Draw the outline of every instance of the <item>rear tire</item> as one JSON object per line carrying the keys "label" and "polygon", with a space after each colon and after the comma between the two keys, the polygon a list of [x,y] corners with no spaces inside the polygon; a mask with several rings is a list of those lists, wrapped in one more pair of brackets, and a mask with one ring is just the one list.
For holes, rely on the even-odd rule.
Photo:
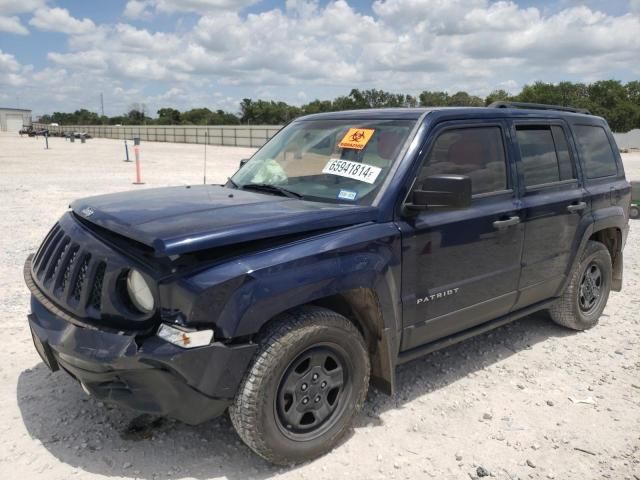
{"label": "rear tire", "polygon": [[232,424],[243,441],[257,454],[273,464],[289,465],[315,458],[331,450],[351,426],[353,419],[361,409],[367,394],[370,370],[370,363],[364,340],[357,328],[343,316],[323,308],[310,306],[298,309],[275,320],[262,337],[258,351],[229,410]]}
{"label": "rear tire", "polygon": [[629,210],[629,215],[631,219],[636,219],[640,218],[640,208],[637,206],[631,206]]}
{"label": "rear tire", "polygon": [[596,325],[606,305],[611,288],[612,270],[612,263],[609,251],[602,243],[589,240],[579,263],[572,274],[570,281],[564,293],[549,310],[551,318],[555,323],[571,329],[580,331],[592,328]]}

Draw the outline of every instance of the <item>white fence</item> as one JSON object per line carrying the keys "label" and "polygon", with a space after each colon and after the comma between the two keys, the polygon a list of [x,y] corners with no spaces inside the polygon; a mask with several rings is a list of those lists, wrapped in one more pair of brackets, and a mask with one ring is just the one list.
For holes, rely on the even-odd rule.
{"label": "white fence", "polygon": [[[172,125],[162,126],[158,125],[150,126],[114,126],[92,125],[88,126],[78,125],[52,126],[46,124],[34,123],[34,128],[48,128],[51,133],[76,132],[82,132],[87,133],[94,137],[131,140],[135,137],[139,137],[143,141],[148,141],[201,144],[235,146],[251,147],[255,148],[261,146],[283,126],[261,125],[213,126]],[[619,148],[640,148],[640,129],[635,129],[625,133],[613,133]]]}
{"label": "white fence", "polygon": [[632,149],[630,148],[640,149],[640,129],[634,129],[626,133],[613,133],[617,144],[620,149]]}
{"label": "white fence", "polygon": [[279,130],[282,126],[260,125],[216,126],[171,125],[135,126],[79,125],[52,126],[47,124],[33,123],[34,128],[47,128],[51,134],[69,132],[80,132],[89,134],[93,137],[132,140],[135,136],[145,141],[184,143],[251,147],[255,148],[261,146]]}

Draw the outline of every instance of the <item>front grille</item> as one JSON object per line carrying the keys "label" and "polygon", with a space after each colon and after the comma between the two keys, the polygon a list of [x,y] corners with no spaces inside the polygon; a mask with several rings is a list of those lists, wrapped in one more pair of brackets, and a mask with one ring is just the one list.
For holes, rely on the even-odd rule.
{"label": "front grille", "polygon": [[101,311],[102,295],[106,266],[105,262],[93,257],[91,253],[83,251],[81,246],[65,233],[60,224],[56,224],[47,236],[36,254],[33,258],[32,267],[34,278],[45,295],[58,303],[63,307],[68,306],[70,311],[82,311],[93,310],[94,315]]}

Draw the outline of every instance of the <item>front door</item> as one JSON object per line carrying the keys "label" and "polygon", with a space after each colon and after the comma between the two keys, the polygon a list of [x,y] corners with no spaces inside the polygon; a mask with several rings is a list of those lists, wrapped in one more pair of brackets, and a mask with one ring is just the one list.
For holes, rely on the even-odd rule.
{"label": "front door", "polygon": [[448,122],[440,126],[434,136],[417,177],[414,188],[430,175],[443,174],[468,175],[472,180],[473,204],[468,208],[449,211],[431,211],[427,209],[412,217],[407,217],[398,223],[402,232],[403,250],[403,303],[405,324],[402,345],[404,351],[469,328],[508,313],[516,301],[525,226],[520,223],[520,209],[515,194],[513,173],[508,161],[505,123],[497,120],[489,125],[484,120],[481,124]]}

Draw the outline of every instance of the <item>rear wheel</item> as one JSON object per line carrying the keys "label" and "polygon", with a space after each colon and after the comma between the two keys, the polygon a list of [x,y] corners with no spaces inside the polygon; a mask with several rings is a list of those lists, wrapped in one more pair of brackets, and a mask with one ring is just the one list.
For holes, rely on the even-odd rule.
{"label": "rear wheel", "polygon": [[586,330],[596,325],[606,305],[611,288],[612,264],[609,252],[603,244],[595,241],[589,241],[578,265],[574,271],[565,292],[549,310],[552,320],[561,325],[576,330]]}
{"label": "rear wheel", "polygon": [[240,437],[255,452],[270,462],[283,465],[297,463],[317,457],[330,450],[347,431],[364,402],[368,387],[370,366],[366,347],[361,334],[353,324],[337,313],[318,307],[303,307],[276,320],[263,337],[257,354],[230,409],[231,420]]}
{"label": "rear wheel", "polygon": [[632,205],[629,210],[629,215],[631,219],[636,219],[640,218],[640,209],[638,206]]}

